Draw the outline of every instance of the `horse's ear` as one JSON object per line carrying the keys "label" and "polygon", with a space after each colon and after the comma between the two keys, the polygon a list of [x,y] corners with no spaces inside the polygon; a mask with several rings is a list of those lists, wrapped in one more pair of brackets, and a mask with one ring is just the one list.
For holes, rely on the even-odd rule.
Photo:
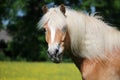
{"label": "horse's ear", "polygon": [[48,8],[45,4],[42,8],[42,10],[44,14],[47,13],[48,9]]}
{"label": "horse's ear", "polygon": [[64,4],[61,4],[60,7],[60,11],[65,15],[66,10]]}

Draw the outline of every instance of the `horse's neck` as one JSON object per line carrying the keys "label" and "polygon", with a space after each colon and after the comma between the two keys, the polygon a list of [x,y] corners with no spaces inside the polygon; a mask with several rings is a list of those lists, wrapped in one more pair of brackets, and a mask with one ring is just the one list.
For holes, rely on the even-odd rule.
{"label": "horse's neck", "polygon": [[[95,61],[95,59],[92,60],[90,60],[86,58],[78,57],[78,56],[74,56],[73,53],[70,52],[70,56],[77,67],[80,71],[82,73],[82,71],[84,71],[85,68],[85,66],[92,65],[94,62],[98,62],[98,61]],[[102,62],[102,59],[101,62]],[[100,61],[99,62],[100,62]]]}
{"label": "horse's neck", "polygon": [[78,57],[74,56],[71,52],[70,55],[77,68],[78,68],[82,76],[82,80],[85,80],[86,76],[84,76],[84,74],[88,74],[88,71],[85,71],[91,68],[89,68],[90,66],[93,67],[94,65],[95,64],[91,64],[93,63],[87,59],[85,59],[81,57]]}
{"label": "horse's neck", "polygon": [[82,58],[81,58],[74,56],[70,51],[69,55],[70,53],[70,56],[75,64],[79,70],[80,70],[84,59]]}
{"label": "horse's neck", "polygon": [[[120,52],[118,53],[114,52],[117,54],[112,55],[114,56],[108,55],[109,59],[110,60],[106,59],[105,60],[103,59],[99,59],[99,62],[98,59],[93,59],[89,60],[89,59],[76,56],[75,56],[71,53],[70,55],[75,64],[81,73],[82,75],[83,80],[113,80],[113,78],[115,78],[114,76],[118,77],[119,76],[120,76],[120,72],[119,73],[119,74],[112,75],[111,73],[114,72],[112,73],[117,73],[115,72],[120,71],[120,66],[119,61],[120,63]],[[109,77],[110,75],[112,76],[111,79],[109,79],[108,75]],[[119,78],[119,79],[114,79],[116,80],[120,80],[120,77]]]}
{"label": "horse's neck", "polygon": [[[96,77],[98,77],[96,74],[98,70],[99,69],[101,69],[98,67],[102,67],[100,66],[105,64],[101,62],[103,61],[96,62],[95,60],[90,60],[85,58],[79,57],[75,57],[72,53],[70,54],[73,61],[79,70],[82,76],[82,79],[85,80],[90,80],[88,79],[86,79],[90,77],[90,79],[91,80],[91,78]],[[95,75],[97,76],[92,76]],[[96,70],[97,70],[97,71],[96,72]],[[94,79],[93,78],[93,80],[94,80]]]}

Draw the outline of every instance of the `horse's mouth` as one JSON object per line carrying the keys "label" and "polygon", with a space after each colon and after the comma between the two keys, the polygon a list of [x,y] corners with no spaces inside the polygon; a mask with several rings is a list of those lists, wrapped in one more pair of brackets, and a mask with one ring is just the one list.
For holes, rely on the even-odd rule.
{"label": "horse's mouth", "polygon": [[52,61],[55,63],[61,63],[62,61],[62,53],[57,55],[55,54],[52,55],[48,54],[48,56],[51,60]]}
{"label": "horse's mouth", "polygon": [[52,61],[55,63],[61,63],[60,59],[59,61],[57,60]]}

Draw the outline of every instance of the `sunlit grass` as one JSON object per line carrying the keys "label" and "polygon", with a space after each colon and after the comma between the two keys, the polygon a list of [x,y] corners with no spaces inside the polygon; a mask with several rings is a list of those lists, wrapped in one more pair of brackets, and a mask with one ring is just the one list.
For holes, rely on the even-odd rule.
{"label": "sunlit grass", "polygon": [[81,80],[80,74],[78,70],[74,64],[70,63],[62,63],[58,64],[52,63],[45,62],[47,63],[35,62],[0,62],[0,80]]}

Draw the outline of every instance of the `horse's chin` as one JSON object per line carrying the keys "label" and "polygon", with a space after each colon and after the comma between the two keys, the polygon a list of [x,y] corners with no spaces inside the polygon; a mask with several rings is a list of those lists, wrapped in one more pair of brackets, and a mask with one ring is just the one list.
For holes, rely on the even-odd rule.
{"label": "horse's chin", "polygon": [[58,58],[60,59],[57,59],[51,60],[55,63],[61,63],[62,62],[62,58]]}
{"label": "horse's chin", "polygon": [[57,64],[61,63],[61,61],[58,61],[54,60],[56,61],[52,61]]}

